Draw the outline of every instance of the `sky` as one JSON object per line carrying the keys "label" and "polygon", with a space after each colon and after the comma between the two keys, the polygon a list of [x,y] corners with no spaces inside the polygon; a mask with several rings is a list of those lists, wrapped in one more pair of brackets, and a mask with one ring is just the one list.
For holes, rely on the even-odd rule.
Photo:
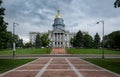
{"label": "sky", "polygon": [[13,31],[13,23],[18,23],[19,25],[15,27],[15,33],[26,42],[29,42],[29,32],[47,32],[48,30],[52,30],[52,24],[54,23],[54,19],[58,9],[62,15],[65,25],[65,29],[70,31],[71,32],[78,32],[79,30],[87,32],[93,37],[97,32],[102,38],[102,28],[103,24],[102,23],[96,24],[96,22],[100,21],[104,21],[105,35],[106,35],[112,32],[113,31],[120,30],[120,8],[114,8],[114,4],[115,0],[3,0],[3,2],[2,6],[6,9],[5,12],[5,21],[9,23],[8,27],[7,28],[8,31]]}

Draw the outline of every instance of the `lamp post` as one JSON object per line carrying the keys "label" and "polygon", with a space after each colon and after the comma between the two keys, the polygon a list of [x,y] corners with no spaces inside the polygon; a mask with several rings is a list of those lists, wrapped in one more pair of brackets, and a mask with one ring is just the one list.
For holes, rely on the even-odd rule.
{"label": "lamp post", "polygon": [[104,21],[100,21],[96,23],[99,24],[101,22],[103,27],[102,28],[102,59],[104,59]]}
{"label": "lamp post", "polygon": [[46,46],[47,48],[47,55],[48,53],[48,46]]}
{"label": "lamp post", "polygon": [[70,52],[72,55],[71,49],[71,45],[70,48]]}
{"label": "lamp post", "polygon": [[15,40],[15,36],[14,38],[15,32],[15,26],[20,25],[16,23],[13,23],[13,59],[15,56],[16,47]]}

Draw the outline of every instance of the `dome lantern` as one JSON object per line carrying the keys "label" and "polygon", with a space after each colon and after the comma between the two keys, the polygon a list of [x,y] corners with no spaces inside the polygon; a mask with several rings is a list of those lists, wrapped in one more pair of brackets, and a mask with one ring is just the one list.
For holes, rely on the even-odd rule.
{"label": "dome lantern", "polygon": [[62,18],[62,15],[61,15],[59,10],[57,10],[57,14],[56,14],[55,18]]}

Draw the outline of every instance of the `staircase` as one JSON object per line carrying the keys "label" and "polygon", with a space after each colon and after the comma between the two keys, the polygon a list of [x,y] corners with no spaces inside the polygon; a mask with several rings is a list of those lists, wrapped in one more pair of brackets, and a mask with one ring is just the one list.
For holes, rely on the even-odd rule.
{"label": "staircase", "polygon": [[52,48],[52,50],[50,54],[66,54],[66,49],[64,48]]}

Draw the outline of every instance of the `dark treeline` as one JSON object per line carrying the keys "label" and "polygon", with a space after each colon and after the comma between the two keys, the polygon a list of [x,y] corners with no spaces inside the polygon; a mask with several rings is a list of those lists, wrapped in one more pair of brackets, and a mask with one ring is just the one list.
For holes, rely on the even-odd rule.
{"label": "dark treeline", "polygon": [[31,43],[32,42],[25,43],[24,48],[36,48],[49,47],[50,41],[49,37],[47,36],[50,36],[46,33],[42,35],[38,34],[36,35],[35,42]]}
{"label": "dark treeline", "polygon": [[[13,40],[15,42],[17,47],[22,47],[23,45],[23,40],[21,39],[19,39],[18,35],[13,35],[12,32],[8,31],[7,32],[7,27],[8,23],[4,21],[4,17],[5,13],[3,12],[5,12],[5,8],[1,6],[2,2],[2,0],[0,0],[0,50],[3,49],[12,48],[13,44],[12,46]],[[13,37],[14,37],[14,38],[13,39]]]}
{"label": "dark treeline", "polygon": [[104,39],[100,41],[100,37],[98,33],[95,34],[94,38],[92,38],[92,36],[88,34],[84,34],[80,31],[79,30],[73,38],[71,38],[70,42],[72,46],[72,47],[79,48],[99,48],[103,46],[105,47],[103,48],[105,48],[120,49],[120,31],[115,31],[109,34],[104,36]]}

